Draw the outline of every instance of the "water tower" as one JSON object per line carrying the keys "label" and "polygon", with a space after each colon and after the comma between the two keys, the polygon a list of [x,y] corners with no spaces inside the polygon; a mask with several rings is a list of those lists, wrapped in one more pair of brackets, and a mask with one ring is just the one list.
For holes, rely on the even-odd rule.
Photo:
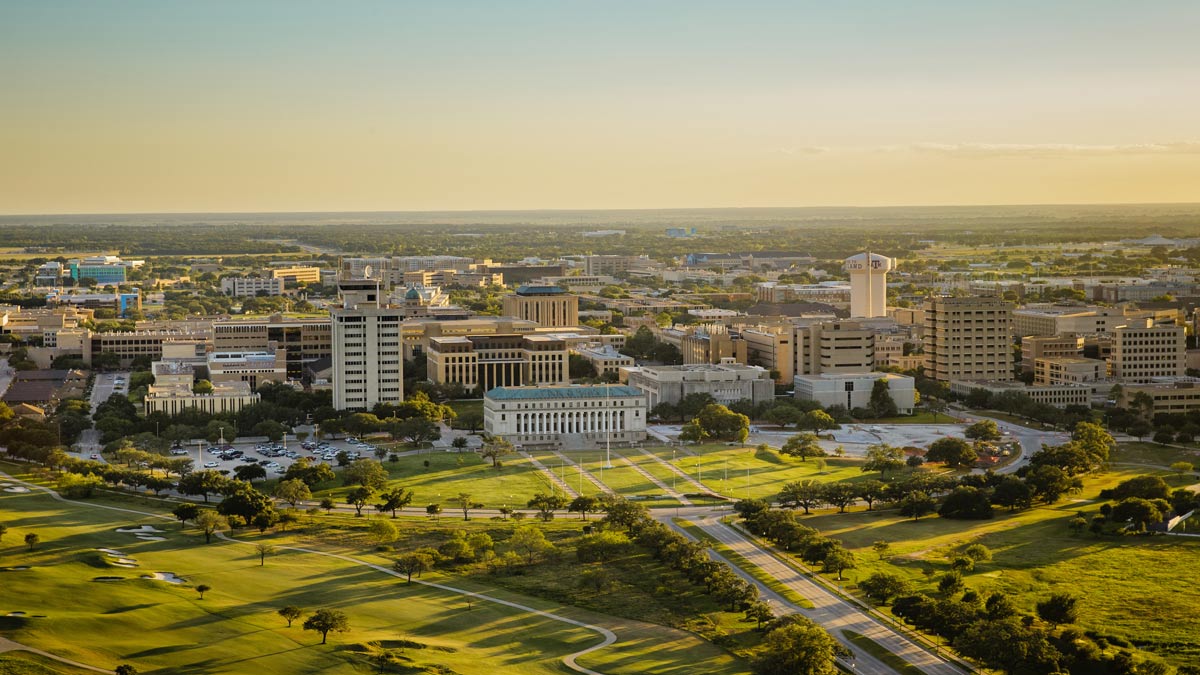
{"label": "water tower", "polygon": [[886,281],[887,272],[896,268],[896,260],[883,255],[864,252],[846,259],[844,263],[844,270],[849,273],[851,289],[851,317],[860,318],[882,317],[886,315],[887,292]]}

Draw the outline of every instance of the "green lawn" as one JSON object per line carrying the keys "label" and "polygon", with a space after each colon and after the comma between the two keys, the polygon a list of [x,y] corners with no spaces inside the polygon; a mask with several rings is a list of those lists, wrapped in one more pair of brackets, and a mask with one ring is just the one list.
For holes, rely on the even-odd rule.
{"label": "green lawn", "polygon": [[[899,517],[894,511],[855,511],[845,514],[827,512],[802,519],[803,523],[842,541],[856,556],[857,568],[849,572],[848,590],[855,590],[854,582],[877,571],[895,572],[908,580],[916,590],[936,596],[936,581],[949,567],[949,558],[969,544],[980,542],[993,551],[994,560],[979,564],[974,571],[965,575],[968,586],[982,593],[1005,590],[1028,611],[1051,592],[1067,592],[1080,596],[1080,627],[1119,637],[1141,644],[1180,665],[1200,658],[1200,618],[1192,609],[1200,602],[1200,589],[1189,582],[1191,568],[1200,554],[1200,540],[1171,537],[1096,537],[1090,534],[1072,535],[1066,524],[1078,512],[1095,515],[1101,502],[1094,501],[1099,491],[1146,470],[1121,470],[1087,478],[1084,492],[1056,504],[1012,513],[998,511],[995,519],[984,521],[958,521],[929,516],[916,521]],[[886,540],[892,547],[884,560],[872,550],[872,542]],[[1157,472],[1175,486],[1183,483],[1167,472]]]}
{"label": "green lawn", "polygon": [[[476,400],[456,400],[448,401],[447,405],[451,407],[457,415],[463,415],[464,413],[471,412],[483,415],[483,402],[480,398]],[[451,427],[457,429],[466,429],[466,427],[461,425],[456,420],[451,423]]]}
{"label": "green lawn", "polygon": [[[704,484],[723,495],[739,499],[749,496],[753,498],[773,498],[786,483],[804,479],[814,479],[824,482],[833,482],[845,480],[860,480],[878,474],[865,474],[860,470],[861,462],[854,459],[828,457],[822,459],[826,467],[822,470],[817,459],[811,458],[806,461],[780,455],[774,451],[761,452],[753,447],[731,447],[719,446],[697,456],[686,456],[676,452],[674,456],[674,465],[695,479],[699,476]],[[672,449],[668,447],[656,447],[647,449],[665,461],[672,462]],[[681,492],[693,490],[690,484],[678,483]]]}
{"label": "green lawn", "polygon": [[[430,451],[419,455],[399,457],[397,462],[384,461],[383,465],[389,472],[390,484],[414,490],[414,507],[438,502],[448,509],[450,500],[456,498],[460,492],[470,493],[474,500],[490,508],[517,505],[523,506],[535,493],[551,491],[549,480],[526,459],[518,455],[504,456],[498,469],[474,452]],[[349,490],[338,482],[320,486],[322,489],[314,493],[318,499],[329,494],[340,502]]]}
{"label": "green lawn", "polygon": [[1200,449],[1190,450],[1147,442],[1123,442],[1118,444],[1118,450],[1110,456],[1110,462],[1117,464],[1128,464],[1158,466],[1167,467],[1176,462],[1185,461],[1200,469]]}
{"label": "green lawn", "polygon": [[0,673],[7,675],[94,675],[95,672],[72,666],[28,652],[18,651],[0,653]]}
{"label": "green lawn", "polygon": [[[279,550],[262,567],[251,547],[217,540],[207,546],[196,530],[149,517],[60,503],[43,494],[0,494],[0,519],[11,529],[0,546],[6,567],[29,565],[29,570],[1,572],[5,591],[0,613],[21,611],[45,617],[5,618],[6,637],[83,662],[110,668],[132,662],[144,673],[197,673],[266,672],[351,674],[368,672],[364,659],[382,649],[396,648],[408,672],[452,672],[464,674],[565,673],[560,657],[600,641],[595,632],[493,603],[467,603],[456,593],[402,582],[362,566],[309,553]],[[740,659],[687,632],[562,606],[548,590],[558,584],[562,597],[574,598],[587,591],[575,585],[574,559],[564,557],[560,563],[532,566],[527,574],[511,576],[426,574],[426,578],[611,627],[620,636],[617,645],[586,656],[581,662],[616,675],[640,673],[687,673],[698,658],[719,675],[743,675],[748,670]],[[324,647],[316,634],[287,626],[274,612],[288,603],[311,610],[327,606],[347,612],[352,632],[332,635]],[[626,564],[642,567],[635,593],[601,594],[589,606],[622,605],[649,587],[654,607],[678,603],[679,615],[694,616],[690,599],[681,596],[672,581],[669,594],[653,595],[660,564],[641,553]],[[377,553],[364,546],[365,519],[319,515],[309,520],[342,523],[343,535],[318,539],[330,549],[387,565],[395,554]],[[114,531],[119,527],[143,524],[161,528],[166,541],[148,542]],[[296,531],[279,534],[239,533],[238,538],[283,545],[304,540],[307,535]],[[402,528],[425,528],[429,537],[445,536],[452,521],[399,520]],[[136,570],[113,566],[97,548],[114,548],[139,562]],[[68,667],[21,665],[1,672],[75,675]],[[578,522],[564,520],[544,526],[553,539],[578,534]],[[170,571],[188,580],[183,586],[140,578],[141,573]],[[512,523],[481,519],[452,526],[511,531]],[[699,618],[717,627],[734,624],[737,640],[750,633],[750,625],[737,627],[733,617]],[[43,540],[32,553],[18,542],[31,531]],[[193,586],[202,583],[213,587],[201,601]],[[418,642],[428,648],[400,648],[399,640]],[[115,581],[93,581],[100,576],[122,577]]]}

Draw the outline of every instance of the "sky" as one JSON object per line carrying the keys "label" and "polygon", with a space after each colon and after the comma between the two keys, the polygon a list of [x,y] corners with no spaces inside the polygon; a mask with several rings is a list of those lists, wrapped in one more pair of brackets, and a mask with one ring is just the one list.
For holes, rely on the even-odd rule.
{"label": "sky", "polygon": [[66,213],[571,209],[771,206],[1200,202],[1200,2],[1083,1],[725,2],[527,1],[119,1],[0,0],[0,214]]}

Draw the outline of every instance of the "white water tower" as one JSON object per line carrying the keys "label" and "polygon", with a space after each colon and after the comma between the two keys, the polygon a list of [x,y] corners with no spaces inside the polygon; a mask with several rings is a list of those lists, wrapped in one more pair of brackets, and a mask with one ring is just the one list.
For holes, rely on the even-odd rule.
{"label": "white water tower", "polygon": [[844,270],[849,273],[851,289],[851,318],[869,318],[886,316],[887,293],[886,280],[887,272],[896,268],[896,260],[883,255],[864,252],[846,259],[844,263]]}

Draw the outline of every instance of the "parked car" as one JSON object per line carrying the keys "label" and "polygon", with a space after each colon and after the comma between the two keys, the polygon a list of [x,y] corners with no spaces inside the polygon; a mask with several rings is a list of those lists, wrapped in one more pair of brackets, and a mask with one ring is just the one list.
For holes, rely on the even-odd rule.
{"label": "parked car", "polygon": [[203,466],[206,468],[215,468],[219,466],[219,463],[214,461],[209,461],[211,462],[206,462]]}

